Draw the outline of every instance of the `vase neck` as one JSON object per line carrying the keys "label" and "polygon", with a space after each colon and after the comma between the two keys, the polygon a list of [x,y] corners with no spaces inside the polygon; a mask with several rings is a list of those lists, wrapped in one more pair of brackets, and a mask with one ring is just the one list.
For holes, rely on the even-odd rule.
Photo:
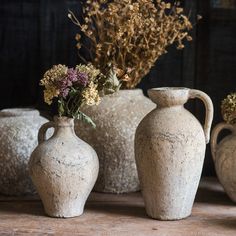
{"label": "vase neck", "polygon": [[73,136],[75,136],[74,125],[74,120],[73,118],[63,117],[54,117],[54,126],[55,130],[54,135]]}
{"label": "vase neck", "polygon": [[165,88],[156,88],[148,90],[148,94],[150,98],[153,102],[157,104],[158,108],[172,107],[176,106],[177,107],[181,107],[188,101],[189,97],[189,89],[187,88],[177,88],[167,87]]}

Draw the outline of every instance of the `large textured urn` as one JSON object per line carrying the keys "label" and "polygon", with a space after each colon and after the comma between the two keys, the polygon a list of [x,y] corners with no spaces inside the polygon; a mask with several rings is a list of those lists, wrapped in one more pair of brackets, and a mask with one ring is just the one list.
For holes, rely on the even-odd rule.
{"label": "large textured urn", "polygon": [[[210,129],[213,117],[213,106],[210,98],[203,92],[186,88],[158,88],[147,91],[151,100],[157,104],[156,109],[149,113],[141,122],[137,128],[135,142],[135,152],[138,171],[141,184],[141,188],[145,203],[146,211],[150,217],[161,220],[175,220],[185,218],[191,214],[192,207],[198,186],[202,170],[205,153],[206,144],[209,140]],[[196,118],[187,110],[183,106],[188,100],[193,98],[200,98],[204,103],[206,107],[206,119],[204,129]]]}
{"label": "large textured urn", "polygon": [[[39,145],[32,154],[29,163],[30,175],[42,200],[46,214],[53,217],[60,217],[64,218],[78,216],[82,214],[84,209],[84,205],[97,179],[99,166],[96,152],[90,146],[75,135],[74,128],[74,120],[66,117],[56,118],[51,122],[47,123],[40,128],[39,133]],[[55,130],[53,135],[50,139],[46,140],[45,136],[46,130],[50,127],[54,127]]]}
{"label": "large textured urn", "polygon": [[103,97],[101,103],[97,106],[89,107],[89,109],[85,108],[84,112],[92,118],[96,124],[96,130],[87,125],[83,125],[81,122],[77,122],[76,127],[76,132],[84,140],[94,147],[97,153],[99,158],[100,167],[98,179],[95,185],[95,190],[101,192],[119,193],[132,192],[136,191],[140,189],[134,154],[134,141],[135,131],[139,123],[146,114],[156,107],[149,99],[144,96],[142,90],[136,89],[138,90],[122,90],[112,95]]}
{"label": "large textured urn", "polygon": [[[236,125],[233,125],[225,123],[220,123],[212,130],[211,147],[212,155],[215,165],[216,172],[219,179],[226,192],[231,199],[232,201],[236,202]],[[217,139],[220,132],[225,129],[231,131],[231,134],[227,136],[221,141],[218,143]]]}
{"label": "large textured urn", "polygon": [[48,121],[48,120],[40,116],[38,111],[34,109],[6,109],[0,111],[0,179],[0,193],[7,195],[18,195],[31,194],[35,193],[35,189],[33,186],[29,176],[28,169],[28,162],[31,154],[34,149],[38,144],[37,137],[38,131],[42,124]]}

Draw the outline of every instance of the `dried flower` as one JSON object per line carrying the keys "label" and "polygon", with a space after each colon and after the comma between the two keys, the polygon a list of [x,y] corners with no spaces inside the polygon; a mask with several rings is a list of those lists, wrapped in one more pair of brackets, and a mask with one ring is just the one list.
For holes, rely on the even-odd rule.
{"label": "dried flower", "polygon": [[178,49],[184,49],[184,40],[191,41],[192,39],[187,32],[193,27],[188,18],[183,14],[183,10],[178,3],[173,4],[167,3],[161,0],[115,0],[111,1],[105,0],[97,0],[95,1],[87,0],[83,11],[85,14],[84,18],[85,20],[83,24],[78,20],[71,11],[69,17],[80,29],[81,33],[75,35],[78,42],[77,48],[85,47],[81,41],[81,34],[90,39],[91,45],[89,52],[92,56],[91,63],[101,70],[105,74],[107,74],[107,65],[111,64],[119,70],[125,72],[123,75],[117,74],[118,79],[122,82],[123,87],[132,88],[136,86],[140,81],[150,70],[156,61],[162,55],[166,53],[169,45],[176,43]]}
{"label": "dried flower", "polygon": [[87,106],[88,105],[90,106],[97,105],[100,103],[100,99],[97,88],[97,85],[92,81],[88,86],[82,93],[82,96]]}
{"label": "dried flower", "polygon": [[221,110],[224,121],[231,124],[235,124],[236,122],[236,93],[231,93],[222,101],[221,106]]}
{"label": "dried flower", "polygon": [[85,87],[85,85],[86,87],[89,81],[88,74],[87,74],[84,72],[79,72],[78,75],[78,83],[79,83]]}
{"label": "dried flower", "polygon": [[84,105],[92,106],[94,105],[98,105],[101,99],[99,94],[107,94],[107,89],[111,93],[115,92],[114,87],[121,85],[115,81],[111,81],[109,77],[106,78],[102,73],[91,64],[85,65],[80,64],[75,68],[69,68],[63,65],[58,65],[54,66],[45,73],[42,80],[41,79],[40,85],[44,86],[44,99],[47,104],[51,105],[55,99],[58,103],[58,110],[59,116],[66,116],[81,119],[89,123],[94,126],[96,126],[91,119],[83,113],[81,112],[80,108]]}

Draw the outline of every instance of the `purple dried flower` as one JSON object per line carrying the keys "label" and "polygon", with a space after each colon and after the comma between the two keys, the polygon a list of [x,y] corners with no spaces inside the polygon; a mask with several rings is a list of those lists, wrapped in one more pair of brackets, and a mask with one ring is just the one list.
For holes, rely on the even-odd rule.
{"label": "purple dried flower", "polygon": [[67,74],[68,80],[72,82],[76,82],[78,79],[77,75],[77,71],[75,69],[71,68],[69,68]]}
{"label": "purple dried flower", "polygon": [[78,72],[77,74],[78,78],[78,83],[79,83],[85,87],[85,85],[86,87],[89,81],[88,75],[86,73],[82,72]]}
{"label": "purple dried flower", "polygon": [[66,98],[68,96],[69,92],[69,88],[64,88],[63,90],[63,87],[60,91],[60,95],[64,98]]}

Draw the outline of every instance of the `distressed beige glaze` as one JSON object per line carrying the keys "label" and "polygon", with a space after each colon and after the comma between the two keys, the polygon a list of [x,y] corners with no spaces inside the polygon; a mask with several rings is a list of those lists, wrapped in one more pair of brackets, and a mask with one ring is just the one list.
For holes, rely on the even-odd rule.
{"label": "distressed beige glaze", "polygon": [[[210,129],[213,117],[213,106],[209,97],[201,91],[184,88],[161,88],[148,90],[148,93],[153,102],[157,103],[157,108],[148,114],[140,123],[136,131],[135,146],[136,161],[140,180],[142,193],[144,198],[146,210],[148,215],[153,218],[163,220],[175,220],[187,217],[191,214],[192,207],[198,186],[202,170],[205,152],[206,144],[209,140]],[[202,99],[206,106],[206,119],[204,131],[198,120],[188,111],[183,106],[189,99],[196,97]]]}
{"label": "distressed beige glaze", "polygon": [[[219,179],[226,192],[231,199],[232,201],[236,202],[236,125],[233,125],[224,123],[220,123],[212,130],[211,147],[212,155],[215,165],[216,172]],[[219,133],[224,129],[226,129],[232,132],[232,134],[225,137],[218,145],[217,141]]]}
{"label": "distressed beige glaze", "polygon": [[[74,128],[74,120],[64,117],[56,118],[54,122],[50,122],[41,127],[39,134],[39,146],[34,151],[31,156],[29,164],[30,174],[43,203],[45,211],[49,216],[56,217],[65,217],[63,218],[78,216],[82,214],[84,209],[84,205],[97,179],[99,166],[97,156],[94,150],[90,146],[75,135]],[[53,135],[49,140],[45,140],[45,132],[50,127],[54,127],[55,131]]]}
{"label": "distressed beige glaze", "polygon": [[28,162],[31,154],[34,149],[38,144],[37,137],[38,131],[41,125],[48,121],[48,120],[40,116],[38,111],[34,109],[13,108],[11,109],[5,109],[0,111],[0,193],[7,195],[18,195],[33,194],[35,193],[35,189],[30,179],[28,171]]}
{"label": "distressed beige glaze", "polygon": [[100,165],[99,176],[95,186],[95,190],[101,192],[121,193],[138,191],[140,189],[134,154],[134,138],[136,129],[139,123],[146,114],[155,108],[155,104],[149,99],[144,96],[142,90],[136,89],[138,90],[122,90],[112,95],[103,97],[101,103],[97,106],[86,108],[83,111],[93,119],[97,127],[94,129],[87,125],[79,121],[76,122],[76,132],[80,137],[91,145],[96,151],[98,155]]}

